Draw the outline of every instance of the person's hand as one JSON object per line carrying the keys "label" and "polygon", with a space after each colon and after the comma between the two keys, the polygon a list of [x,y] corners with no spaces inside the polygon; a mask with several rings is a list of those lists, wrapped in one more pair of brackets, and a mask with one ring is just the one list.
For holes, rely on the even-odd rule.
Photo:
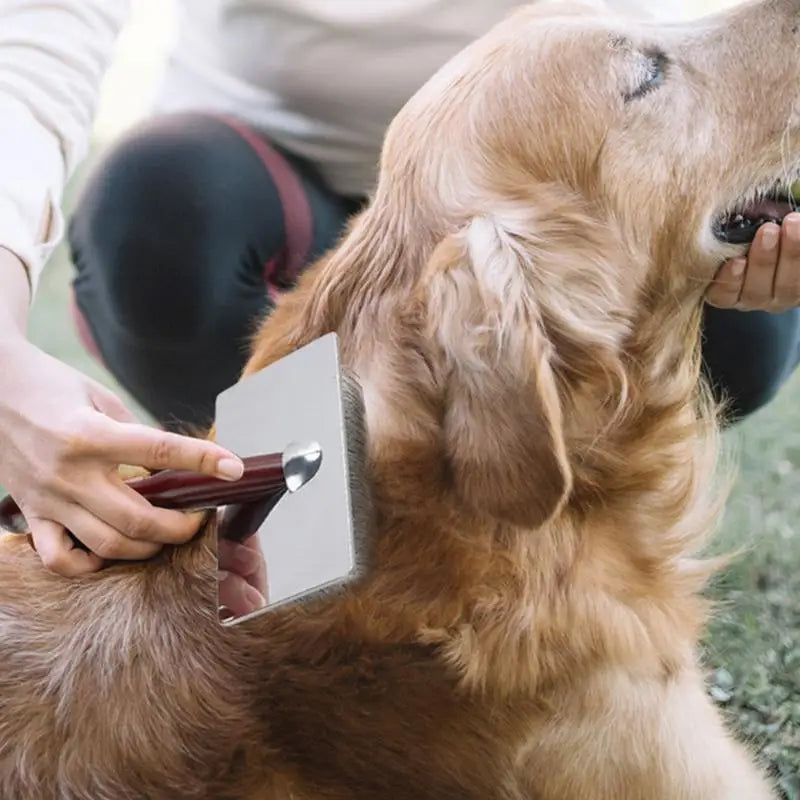
{"label": "person's hand", "polygon": [[266,563],[260,548],[257,535],[253,535],[240,544],[223,539],[218,540],[219,586],[219,605],[233,617],[240,617],[264,607],[267,601],[268,593]]}
{"label": "person's hand", "polygon": [[781,312],[800,306],[800,213],[793,212],[787,215],[780,226],[774,223],[766,223],[760,227],[746,257],[733,259],[724,264],[718,273],[706,296],[707,302],[718,308],[748,311],[758,310],[773,312]]}
{"label": "person's hand", "polygon": [[[244,470],[240,459],[213,442],[166,433],[137,422],[115,394],[75,370],[40,351],[21,336],[0,339],[0,483],[14,497],[29,524],[35,548],[46,568],[69,577],[98,570],[107,560],[132,560],[150,558],[166,543],[182,543],[193,537],[199,528],[200,515],[156,508],[123,482],[117,467],[126,464],[154,469],[173,468],[190,470],[227,479],[238,479]],[[70,531],[92,552],[88,553],[75,546],[66,531]]]}

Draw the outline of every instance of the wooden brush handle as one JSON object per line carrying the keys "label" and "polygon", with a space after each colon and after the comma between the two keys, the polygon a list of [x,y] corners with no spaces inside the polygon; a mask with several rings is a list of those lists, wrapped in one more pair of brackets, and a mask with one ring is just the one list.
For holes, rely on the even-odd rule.
{"label": "wooden brush handle", "polygon": [[[238,481],[232,482],[182,470],[165,470],[143,478],[132,478],[125,483],[157,507],[180,510],[198,510],[278,498],[287,491],[282,452],[243,458],[245,467],[244,474]],[[12,497],[8,496],[0,500],[0,527],[13,532],[22,533],[27,532],[28,528],[21,511]]]}
{"label": "wooden brush handle", "polygon": [[125,482],[154,505],[163,508],[186,510],[197,510],[244,502],[256,497],[268,497],[277,493],[284,494],[286,486],[282,452],[251,457],[243,459],[245,469],[242,478],[233,482],[181,470],[165,470],[144,478],[136,478]]}

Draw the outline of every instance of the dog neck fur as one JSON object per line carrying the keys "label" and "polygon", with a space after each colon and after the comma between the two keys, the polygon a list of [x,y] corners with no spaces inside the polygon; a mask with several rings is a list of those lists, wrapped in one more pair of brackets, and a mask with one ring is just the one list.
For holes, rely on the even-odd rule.
{"label": "dog neck fur", "polygon": [[[260,335],[251,371],[332,329],[340,332],[344,362],[358,374],[365,392],[372,476],[379,515],[375,573],[354,591],[352,625],[371,627],[370,638],[420,640],[420,619],[424,621],[422,640],[442,648],[465,684],[486,691],[515,692],[608,659],[630,662],[637,652],[659,655],[660,663],[642,666],[668,671],[692,656],[684,640],[687,618],[699,629],[705,611],[696,594],[711,569],[692,557],[713,524],[720,500],[710,487],[716,458],[713,412],[698,392],[696,312],[685,312],[667,327],[657,314],[646,320],[632,311],[643,287],[615,282],[622,269],[611,260],[625,257],[610,232],[554,187],[540,186],[526,210],[497,203],[444,236],[412,215],[392,214],[379,201],[355,220],[341,246],[304,277],[297,291],[286,297]],[[565,661],[557,642],[577,629],[592,629],[590,620],[607,620]],[[614,586],[637,586],[663,596],[663,605],[649,604],[645,617],[631,596],[618,596]],[[366,601],[374,608],[370,616],[355,612]],[[640,646],[644,636],[656,647]]]}

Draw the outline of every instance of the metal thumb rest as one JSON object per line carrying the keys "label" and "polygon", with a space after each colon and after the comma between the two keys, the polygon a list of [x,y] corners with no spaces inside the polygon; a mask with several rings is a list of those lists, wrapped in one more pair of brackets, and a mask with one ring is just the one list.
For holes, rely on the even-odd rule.
{"label": "metal thumb rest", "polygon": [[[130,479],[125,483],[155,506],[170,509],[193,511],[227,506],[220,529],[220,537],[238,542],[255,533],[269,512],[286,493],[294,493],[307,484],[318,473],[322,460],[322,448],[315,442],[301,444],[291,444],[282,452],[243,458],[244,472],[240,479],[232,482],[184,470],[163,470],[147,477]],[[20,508],[9,495],[0,500],[0,526],[11,533],[26,534],[29,529]]]}

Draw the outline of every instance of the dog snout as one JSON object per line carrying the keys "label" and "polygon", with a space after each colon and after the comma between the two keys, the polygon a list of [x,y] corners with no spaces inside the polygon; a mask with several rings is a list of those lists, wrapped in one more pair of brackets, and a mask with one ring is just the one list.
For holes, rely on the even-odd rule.
{"label": "dog snout", "polygon": [[789,24],[791,34],[800,35],[800,0],[777,0],[777,4],[780,8],[783,14],[787,17]]}
{"label": "dog snout", "polygon": [[[756,29],[764,29],[764,35],[767,40],[771,40],[773,47],[794,44],[796,48],[800,43],[800,0],[765,0],[765,2],[744,4],[741,8],[745,18],[744,22],[745,28],[749,25]],[[768,57],[770,50],[765,50],[763,55]]]}
{"label": "dog snout", "polygon": [[[771,148],[777,144],[788,145],[781,138],[799,123],[800,83],[800,0],[762,0],[743,4],[708,18],[703,24],[687,27],[680,54],[687,69],[685,74],[696,96],[710,97],[718,124],[716,132],[717,147],[723,151],[731,147],[739,151],[736,156],[752,158],[754,153],[763,152],[765,145]],[[742,119],[752,119],[754,124],[742,126]]]}

